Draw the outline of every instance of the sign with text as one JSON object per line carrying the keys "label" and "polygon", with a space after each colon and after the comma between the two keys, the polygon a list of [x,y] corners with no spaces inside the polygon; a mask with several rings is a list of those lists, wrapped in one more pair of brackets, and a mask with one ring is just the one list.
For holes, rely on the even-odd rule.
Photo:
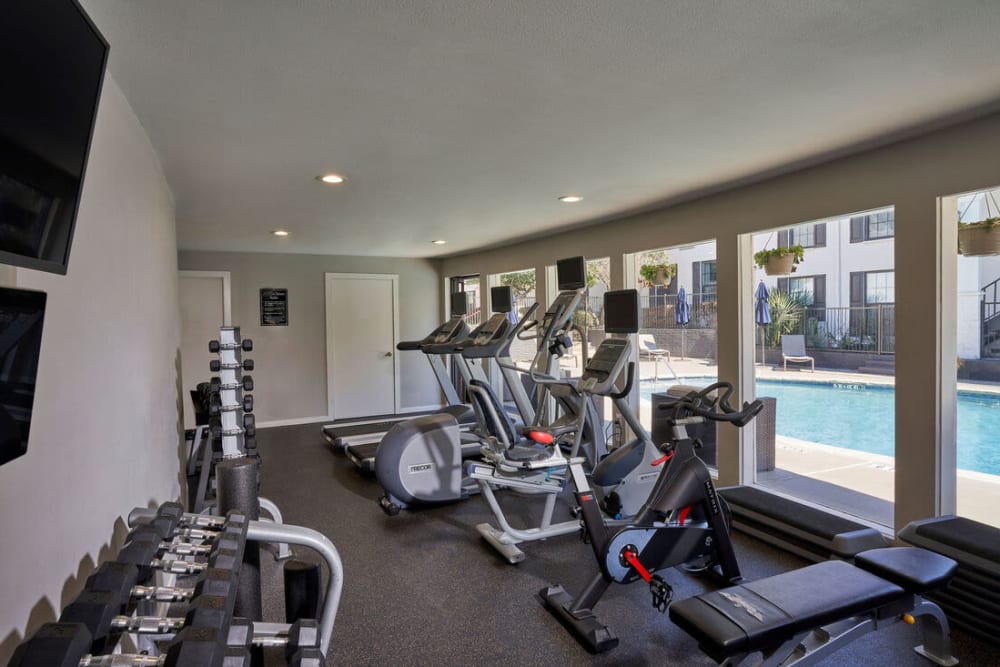
{"label": "sign with text", "polygon": [[260,288],[260,322],[261,326],[288,326],[288,290],[284,288]]}

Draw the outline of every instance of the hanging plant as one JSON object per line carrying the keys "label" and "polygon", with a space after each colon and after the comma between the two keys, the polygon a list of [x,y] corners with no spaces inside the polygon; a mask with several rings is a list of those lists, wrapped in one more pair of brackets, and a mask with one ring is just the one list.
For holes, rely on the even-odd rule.
{"label": "hanging plant", "polygon": [[[959,253],[966,256],[985,256],[1000,255],[1000,209],[992,193],[984,191],[980,193],[983,197],[986,205],[986,217],[981,220],[966,223],[962,222],[962,218],[976,200],[974,196],[965,209],[960,213],[958,223],[958,237]],[[993,208],[996,208],[997,216],[991,217]]]}
{"label": "hanging plant", "polygon": [[757,266],[764,269],[767,275],[786,275],[796,271],[798,265],[803,259],[804,251],[801,245],[794,245],[789,247],[780,247],[773,249],[764,249],[754,254],[754,261]]}
{"label": "hanging plant", "polygon": [[644,286],[649,287],[656,285],[668,287],[672,279],[677,273],[677,264],[658,263],[660,264],[647,264],[641,265],[639,269],[640,281]]}

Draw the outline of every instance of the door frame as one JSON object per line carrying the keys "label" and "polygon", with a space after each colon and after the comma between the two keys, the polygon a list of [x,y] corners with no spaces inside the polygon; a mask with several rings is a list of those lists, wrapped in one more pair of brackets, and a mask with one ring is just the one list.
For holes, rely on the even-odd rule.
{"label": "door frame", "polygon": [[395,414],[400,414],[400,385],[399,356],[396,347],[399,340],[399,274],[347,273],[324,273],[325,288],[324,297],[324,308],[326,316],[325,340],[327,356],[327,391],[329,419],[336,420],[335,390],[334,381],[335,376],[334,357],[336,322],[329,306],[330,299],[335,282],[339,280],[391,280],[393,305],[392,320],[392,346],[394,385],[393,410]]}
{"label": "door frame", "polygon": [[232,326],[231,307],[231,273],[228,271],[207,271],[185,270],[178,270],[178,279],[185,278],[221,278],[223,283],[223,326]]}

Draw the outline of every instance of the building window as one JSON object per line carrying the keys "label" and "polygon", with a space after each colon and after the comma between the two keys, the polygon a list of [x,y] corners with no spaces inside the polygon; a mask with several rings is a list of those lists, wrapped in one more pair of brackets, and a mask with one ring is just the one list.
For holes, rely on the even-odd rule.
{"label": "building window", "polygon": [[866,272],[864,277],[865,287],[864,299],[865,305],[881,304],[886,303],[894,303],[894,271],[881,271],[877,272]]}
{"label": "building window", "polygon": [[851,231],[851,243],[867,241],[894,237],[894,209],[860,216],[855,216],[850,219]]}
{"label": "building window", "polygon": [[699,273],[700,285],[701,301],[716,301],[717,288],[716,267],[716,261],[707,261],[697,262],[698,267],[695,267]]}
{"label": "building window", "polygon": [[795,245],[800,245],[804,248],[822,247],[826,247],[826,223],[808,223],[780,231],[779,230],[777,244],[780,247],[789,247]]}
{"label": "building window", "polygon": [[825,321],[826,317],[825,282],[826,275],[817,275],[815,276],[803,276],[792,278],[778,278],[777,289],[798,297],[807,308],[806,317]]}

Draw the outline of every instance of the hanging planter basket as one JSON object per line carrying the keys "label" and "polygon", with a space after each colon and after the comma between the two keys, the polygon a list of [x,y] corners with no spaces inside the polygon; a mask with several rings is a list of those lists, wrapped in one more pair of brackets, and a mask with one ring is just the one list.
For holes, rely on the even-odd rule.
{"label": "hanging planter basket", "polygon": [[1000,225],[992,226],[967,226],[960,228],[958,233],[959,253],[965,256],[987,256],[1000,255]]}
{"label": "hanging planter basket", "polygon": [[796,270],[794,253],[779,255],[773,255],[768,258],[763,268],[766,274],[771,276],[776,275],[788,275]]}
{"label": "hanging planter basket", "polygon": [[[985,191],[974,196],[964,210],[958,216],[959,227],[958,231],[959,253],[966,256],[991,256],[1000,255],[1000,207],[997,203],[993,192]],[[981,208],[978,217],[985,218],[975,222],[967,223],[962,222],[963,217],[980,196],[985,205],[985,216]],[[994,218],[994,208],[996,213]]]}

